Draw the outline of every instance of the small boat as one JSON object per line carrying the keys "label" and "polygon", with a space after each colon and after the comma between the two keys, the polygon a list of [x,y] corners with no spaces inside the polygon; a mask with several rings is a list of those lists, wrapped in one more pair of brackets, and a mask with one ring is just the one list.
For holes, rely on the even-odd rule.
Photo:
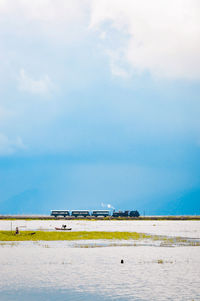
{"label": "small boat", "polygon": [[69,231],[73,229],[71,228],[66,228],[62,227],[58,228],[60,227],[55,227],[55,230],[62,230]]}

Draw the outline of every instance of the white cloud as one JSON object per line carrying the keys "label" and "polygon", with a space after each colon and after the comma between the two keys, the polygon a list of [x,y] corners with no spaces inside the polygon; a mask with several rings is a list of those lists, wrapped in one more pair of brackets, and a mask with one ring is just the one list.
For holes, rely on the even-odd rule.
{"label": "white cloud", "polygon": [[72,19],[76,16],[80,18],[82,8],[85,1],[83,0],[74,0],[73,2],[64,0],[59,0],[57,3],[53,0],[36,0],[32,1],[26,0],[0,0],[0,13],[5,14],[22,16],[28,19],[34,19],[46,21],[52,20],[54,21],[58,21],[62,19]]}
{"label": "white cloud", "polygon": [[[115,42],[114,57],[120,52],[120,57],[123,57],[124,62],[130,64],[134,73],[149,72],[155,77],[200,79],[200,2],[197,0],[176,0],[172,1],[164,0],[108,0],[93,0],[91,11],[91,23],[89,28],[95,29],[109,36],[109,31],[116,30],[120,32],[122,36],[126,37],[126,42],[122,39],[118,41],[118,46]],[[120,71],[115,73],[119,75]],[[115,59],[115,64],[118,64]],[[106,22],[111,25],[108,26]],[[113,66],[111,62],[112,71]]]}
{"label": "white cloud", "polygon": [[[131,74],[130,67],[133,73],[149,72],[155,77],[179,78],[194,79],[200,79],[200,4],[199,0],[175,0],[171,1],[165,0],[77,0],[71,1],[61,0],[57,1],[51,0],[37,0],[33,1],[25,0],[2,0],[0,3],[0,31],[3,37],[12,34],[21,42],[22,40],[27,41],[32,37],[34,41],[45,40],[54,47],[60,43],[71,45],[80,43],[81,39],[86,39],[91,29],[96,29],[98,32],[98,37],[106,52],[110,51],[109,56],[111,60],[110,65],[112,74],[123,77]],[[2,51],[2,61],[9,58],[10,55],[12,59],[12,65],[18,54],[14,50],[6,49],[0,51],[0,57]],[[116,39],[112,48],[111,47],[113,36],[113,30],[120,33]],[[38,82],[38,90],[45,90],[44,85]],[[90,19],[91,19],[90,26],[87,28]],[[125,69],[122,63],[122,59],[124,61]],[[116,57],[120,57],[119,61]],[[48,81],[48,77],[44,80]]]}
{"label": "white cloud", "polygon": [[[88,32],[86,25],[88,21],[85,10],[88,6],[84,3],[88,0],[75,0],[71,1],[61,0],[57,1],[51,0],[36,0],[32,1],[26,0],[0,0],[0,60],[1,64],[0,73],[0,82],[4,81],[3,85],[17,77],[16,74],[22,65],[25,70],[29,70],[32,75],[36,69],[41,74],[47,73],[48,75],[53,73],[54,62],[59,60],[60,56],[67,52],[64,47],[68,46],[72,47],[74,43],[79,42],[84,39]],[[59,63],[55,66],[59,68]]]}
{"label": "white cloud", "polygon": [[19,136],[14,139],[10,139],[5,135],[1,133],[0,134],[0,155],[10,155],[16,152],[16,151],[23,150],[27,148],[24,144],[22,140]]}
{"label": "white cloud", "polygon": [[24,69],[21,69],[20,72],[18,80],[18,86],[19,90],[35,94],[46,95],[50,93],[54,87],[48,75],[45,75],[39,79],[38,80],[34,79],[26,73]]}
{"label": "white cloud", "polygon": [[[7,29],[11,28],[12,32],[16,32],[16,34],[20,37],[28,33],[33,35],[36,33],[38,37],[40,36],[44,38],[52,38],[58,40],[66,41],[72,37],[74,32],[75,28],[82,24],[85,19],[85,9],[87,9],[87,0],[75,0],[71,1],[61,0],[57,1],[51,0],[36,0],[32,1],[26,0],[4,0],[1,4],[0,0],[0,14],[1,20],[4,20],[4,25]],[[6,29],[4,28],[0,30],[3,31]]]}

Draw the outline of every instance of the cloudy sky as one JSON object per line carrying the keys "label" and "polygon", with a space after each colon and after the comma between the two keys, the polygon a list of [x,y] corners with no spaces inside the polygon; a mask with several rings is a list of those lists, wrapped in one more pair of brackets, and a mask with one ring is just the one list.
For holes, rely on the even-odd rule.
{"label": "cloudy sky", "polygon": [[200,214],[200,2],[196,0],[72,0],[34,0],[0,0],[0,213],[48,213],[52,209],[99,209],[110,203],[115,209],[137,209],[143,214]]}

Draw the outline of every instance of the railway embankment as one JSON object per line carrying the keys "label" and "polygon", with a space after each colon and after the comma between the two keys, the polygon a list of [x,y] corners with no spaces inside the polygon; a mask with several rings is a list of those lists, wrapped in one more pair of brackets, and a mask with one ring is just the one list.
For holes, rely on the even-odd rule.
{"label": "railway embankment", "polygon": [[111,216],[105,217],[95,217],[91,216],[85,217],[75,217],[71,216],[63,217],[55,217],[47,215],[0,215],[0,220],[91,220],[89,221],[98,220],[138,220],[148,220],[180,220],[178,221],[185,220],[200,220],[200,215],[172,215],[170,216],[166,215],[158,216],[160,215],[150,216],[130,217],[115,217]]}

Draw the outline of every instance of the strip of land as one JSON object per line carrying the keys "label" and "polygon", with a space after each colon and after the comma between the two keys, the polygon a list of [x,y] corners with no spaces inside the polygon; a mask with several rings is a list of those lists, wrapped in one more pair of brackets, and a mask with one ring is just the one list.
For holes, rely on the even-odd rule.
{"label": "strip of land", "polygon": [[17,234],[16,235],[14,231],[0,231],[0,241],[47,241],[70,240],[89,240],[106,239],[127,240],[131,239],[135,240],[144,239],[148,239],[152,236],[142,233],[130,232],[113,232],[85,231],[70,232],[56,231],[37,231],[33,232],[29,231],[22,231],[21,230],[19,234]]}
{"label": "strip of land", "polygon": [[132,220],[130,221],[137,220],[200,220],[200,215],[181,215],[167,216],[169,215],[161,216],[150,216],[130,217],[111,217],[113,216],[105,217],[97,217],[89,216],[84,218],[82,217],[75,217],[71,216],[63,217],[55,217],[47,215],[0,215],[0,220],[91,220],[89,221],[98,220]]}
{"label": "strip of land", "polygon": [[23,241],[64,241],[87,240],[131,240],[135,241],[142,240],[160,241],[162,246],[184,245],[185,246],[200,246],[200,240],[190,239],[178,237],[170,237],[158,235],[151,235],[143,233],[131,232],[114,232],[92,231],[94,232],[88,231],[67,232],[59,231],[37,231],[33,232],[29,231],[21,231],[18,235],[13,231],[0,231],[0,242]]}

